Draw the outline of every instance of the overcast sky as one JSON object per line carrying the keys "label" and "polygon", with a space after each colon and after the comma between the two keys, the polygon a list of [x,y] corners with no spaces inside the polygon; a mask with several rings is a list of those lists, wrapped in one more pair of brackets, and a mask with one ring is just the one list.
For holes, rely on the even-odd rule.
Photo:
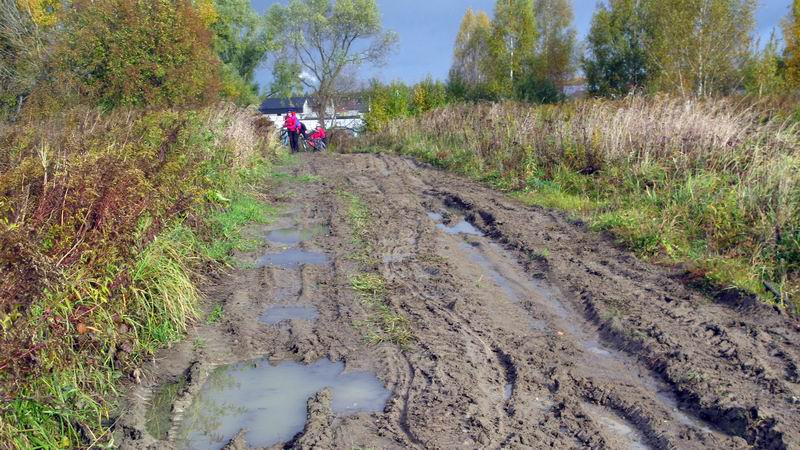
{"label": "overcast sky", "polygon": [[[471,7],[476,10],[484,10],[491,14],[495,0],[377,0],[383,16],[385,27],[399,33],[400,41],[396,50],[389,58],[385,67],[364,71],[364,77],[377,76],[385,81],[398,79],[412,84],[429,75],[437,79],[445,79],[450,66],[454,41],[462,18],[467,8]],[[759,7],[757,13],[757,33],[765,42],[774,28],[778,28],[781,20],[787,13],[791,0],[759,0]],[[575,14],[575,26],[581,39],[586,35],[597,0],[572,0]],[[251,0],[255,8],[261,13],[277,0]],[[264,85],[269,83],[269,68],[260,69],[257,78],[260,84]]]}

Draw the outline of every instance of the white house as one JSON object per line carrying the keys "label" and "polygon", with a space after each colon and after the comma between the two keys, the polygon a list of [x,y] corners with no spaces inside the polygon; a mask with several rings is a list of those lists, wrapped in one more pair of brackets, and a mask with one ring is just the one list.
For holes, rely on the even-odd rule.
{"label": "white house", "polygon": [[[288,98],[267,98],[258,110],[280,127],[283,123],[283,116],[293,110],[309,130],[313,130],[319,122],[316,112],[312,110],[308,97],[292,97]],[[360,100],[351,100],[336,107],[336,117],[332,127],[349,129],[355,132],[360,132],[364,125],[364,113],[366,109]],[[332,107],[328,109],[328,115],[332,117],[333,109]]]}

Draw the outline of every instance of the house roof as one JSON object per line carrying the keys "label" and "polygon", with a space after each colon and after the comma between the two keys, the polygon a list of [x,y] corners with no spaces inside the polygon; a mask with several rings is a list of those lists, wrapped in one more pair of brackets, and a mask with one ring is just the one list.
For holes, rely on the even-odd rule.
{"label": "house roof", "polygon": [[264,114],[284,114],[291,111],[302,111],[305,102],[308,97],[291,97],[289,98],[268,98],[263,101],[259,109],[260,112]]}
{"label": "house roof", "polygon": [[[284,114],[291,111],[302,112],[305,103],[310,97],[292,97],[288,98],[268,98],[263,101],[259,109],[262,114]],[[341,101],[336,107],[337,113],[356,111],[362,113],[368,110],[367,104],[360,99],[356,98]]]}

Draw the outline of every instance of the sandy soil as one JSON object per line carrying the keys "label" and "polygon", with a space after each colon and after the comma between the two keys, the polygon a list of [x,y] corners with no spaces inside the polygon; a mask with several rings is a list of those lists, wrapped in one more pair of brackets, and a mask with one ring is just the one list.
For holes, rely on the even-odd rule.
{"label": "sandy soil", "polygon": [[[330,410],[331,393],[324,389],[308,400],[308,420],[303,432],[275,448],[483,448],[800,448],[800,328],[798,322],[766,306],[734,294],[709,297],[687,286],[682,272],[646,264],[614,246],[611,240],[548,210],[525,206],[482,186],[403,158],[375,155],[306,155],[287,172],[320,176],[320,182],[287,182],[274,194],[285,212],[276,222],[250,230],[256,237],[287,226],[330,226],[330,232],[299,244],[300,248],[327,254],[330,264],[282,268],[236,269],[209,282],[207,308],[222,302],[224,314],[218,324],[198,323],[186,341],[164,351],[143,369],[141,383],[130,385],[114,432],[123,449],[176,447],[175,435],[184,412],[214,367],[257,358],[308,363],[324,358],[344,362],[347,370],[370,370],[392,393],[383,412],[339,417]],[[371,313],[350,286],[349,278],[359,269],[340,191],[353,193],[369,205],[374,220],[370,238],[378,263],[375,268],[387,281],[390,308],[409,320],[415,343],[403,349],[389,342],[372,347],[364,339],[363,323]],[[180,378],[186,380],[168,406],[170,429],[159,441],[146,430],[147,413],[160,386]],[[274,325],[259,323],[258,316],[272,304],[311,303],[320,313],[316,322],[290,321]],[[263,249],[237,257],[250,263],[276,246],[265,243]],[[481,233],[453,233],[452,227],[464,219]],[[249,448],[243,433],[229,443],[228,448]]]}

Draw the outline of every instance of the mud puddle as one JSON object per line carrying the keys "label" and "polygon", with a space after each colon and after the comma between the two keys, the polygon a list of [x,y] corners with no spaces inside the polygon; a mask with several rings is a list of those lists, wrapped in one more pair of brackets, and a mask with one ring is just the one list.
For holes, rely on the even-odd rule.
{"label": "mud puddle", "polygon": [[274,366],[264,359],[252,362],[220,367],[212,372],[181,421],[177,441],[178,447],[188,449],[220,449],[241,430],[246,430],[245,439],[251,447],[267,447],[290,440],[303,429],[307,418],[307,402],[310,397],[324,388],[330,388],[333,394],[332,403],[333,412],[340,415],[349,415],[362,412],[380,412],[391,394],[373,374],[366,372],[344,372],[344,363],[321,360],[309,366],[287,361]]}
{"label": "mud puddle", "polygon": [[172,408],[175,401],[185,388],[187,383],[186,377],[182,376],[177,380],[166,383],[157,390],[151,402],[151,407],[147,412],[145,425],[148,432],[155,438],[159,440],[166,439],[172,425]]}
{"label": "mud puddle", "polygon": [[443,231],[447,234],[454,235],[461,235],[484,236],[484,233],[470,223],[462,216],[449,210],[443,213],[431,211],[427,212],[428,217],[437,223],[437,228]]}
{"label": "mud puddle", "polygon": [[600,424],[602,431],[611,447],[612,448],[621,448],[635,450],[649,450],[651,447],[647,445],[645,437],[637,430],[635,426],[625,419],[597,405],[586,403],[581,405],[594,422]]}
{"label": "mud puddle", "polygon": [[281,252],[267,254],[259,258],[256,262],[255,267],[258,268],[270,267],[281,268],[296,268],[305,265],[326,265],[329,261],[328,256],[322,253],[294,248],[290,248]]}
{"label": "mud puddle", "polygon": [[295,320],[312,321],[316,320],[319,316],[317,308],[311,305],[278,305],[268,308],[259,318],[259,322],[269,325],[274,325],[287,320]]}
{"label": "mud puddle", "polygon": [[266,235],[266,240],[271,243],[281,245],[292,246],[313,239],[314,237],[328,235],[330,234],[330,227],[323,225],[318,225],[311,227],[301,227],[297,226],[273,230]]}

